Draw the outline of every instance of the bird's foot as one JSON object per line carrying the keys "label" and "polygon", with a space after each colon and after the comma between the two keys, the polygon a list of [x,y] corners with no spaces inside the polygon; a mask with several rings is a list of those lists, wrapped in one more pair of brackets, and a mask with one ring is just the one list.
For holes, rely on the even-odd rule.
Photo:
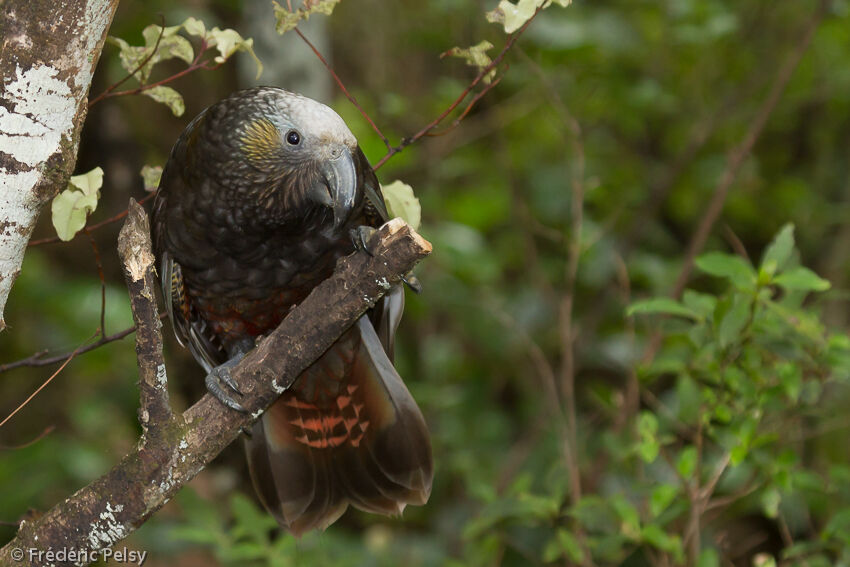
{"label": "bird's foot", "polygon": [[[364,251],[371,256],[374,256],[376,251],[376,244],[372,243],[372,238],[378,229],[365,225],[362,225],[350,230],[350,235],[355,248],[359,251]],[[411,271],[400,278],[408,287],[412,291],[418,294],[422,291],[422,287],[421,283]]]}
{"label": "bird's foot", "polygon": [[351,229],[349,233],[356,250],[360,251],[364,251],[371,256],[374,256],[376,251],[376,246],[372,242],[372,236],[377,232],[376,228],[366,225],[361,225],[352,229]]}
{"label": "bird's foot", "polygon": [[247,410],[238,402],[231,395],[224,387],[227,387],[238,395],[243,396],[231,374],[231,369],[239,363],[245,354],[241,352],[226,362],[212,369],[205,379],[205,384],[209,393],[226,406],[236,411],[247,413]]}

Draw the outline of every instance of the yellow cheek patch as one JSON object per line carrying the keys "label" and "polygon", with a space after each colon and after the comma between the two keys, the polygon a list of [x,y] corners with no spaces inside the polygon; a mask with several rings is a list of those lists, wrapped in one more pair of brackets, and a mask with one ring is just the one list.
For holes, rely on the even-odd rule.
{"label": "yellow cheek patch", "polygon": [[281,144],[280,133],[271,121],[264,119],[259,119],[250,123],[240,139],[242,145],[241,149],[250,159],[260,161],[269,159],[276,155],[276,153]]}

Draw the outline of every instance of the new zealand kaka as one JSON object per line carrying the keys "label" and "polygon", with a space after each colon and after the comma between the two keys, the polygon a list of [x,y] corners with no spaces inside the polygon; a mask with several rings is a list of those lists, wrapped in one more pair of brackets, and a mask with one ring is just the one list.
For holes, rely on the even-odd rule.
{"label": "new zealand kaka", "polygon": [[[348,127],[332,109],[311,99],[278,88],[263,87],[240,91],[206,109],[189,124],[172,149],[155,198],[152,216],[152,233],[167,310],[178,339],[207,371],[207,387],[221,402],[240,410],[225,368],[253,347],[257,338],[274,329],[291,309],[333,271],[336,260],[365,242],[364,235],[388,219],[387,211],[376,176]],[[364,511],[398,515],[407,504],[423,505],[429,497],[432,481],[432,461],[429,434],[421,412],[391,363],[394,336],[403,308],[403,290],[398,286],[355,324],[276,401],[255,424],[246,444],[251,478],[261,501],[282,526],[295,534],[332,524],[350,504]]]}

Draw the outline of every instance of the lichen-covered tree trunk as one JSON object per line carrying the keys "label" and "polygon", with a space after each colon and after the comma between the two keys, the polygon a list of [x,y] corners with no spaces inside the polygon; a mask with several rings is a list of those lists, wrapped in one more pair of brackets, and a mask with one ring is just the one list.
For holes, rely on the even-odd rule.
{"label": "lichen-covered tree trunk", "polygon": [[11,287],[19,273],[25,250],[40,211],[66,183],[75,166],[80,132],[86,114],[88,94],[94,69],[119,0],[0,0],[0,135],[0,332],[5,328],[3,312]]}

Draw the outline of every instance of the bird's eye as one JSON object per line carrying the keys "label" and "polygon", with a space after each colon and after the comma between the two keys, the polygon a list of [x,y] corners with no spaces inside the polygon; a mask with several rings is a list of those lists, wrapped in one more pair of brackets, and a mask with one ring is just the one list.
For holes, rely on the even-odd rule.
{"label": "bird's eye", "polygon": [[291,130],[286,134],[286,139],[287,143],[294,146],[299,144],[301,140],[300,134],[295,130]]}

